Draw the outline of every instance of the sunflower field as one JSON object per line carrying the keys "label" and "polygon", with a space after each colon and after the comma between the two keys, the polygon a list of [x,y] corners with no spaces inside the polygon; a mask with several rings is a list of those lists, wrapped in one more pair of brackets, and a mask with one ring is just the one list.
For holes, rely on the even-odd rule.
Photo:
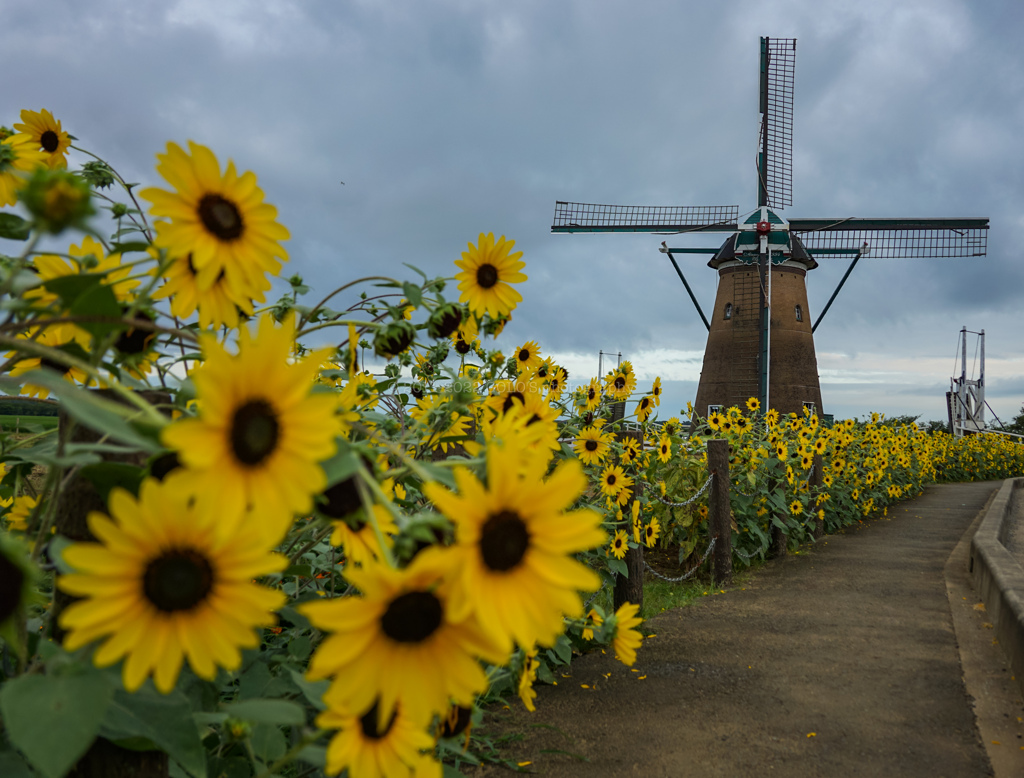
{"label": "sunflower field", "polygon": [[[240,172],[202,145],[169,143],[156,159],[161,185],[137,191],[107,162],[79,147],[50,112],[28,110],[0,132],[0,236],[21,251],[0,257],[1,391],[51,404],[62,414],[57,430],[22,419],[17,431],[0,430],[0,776],[140,774],[182,776],[440,776],[486,760],[506,764],[479,727],[486,705],[516,698],[532,711],[539,684],[578,653],[602,646],[631,665],[642,642],[640,602],[613,603],[609,593],[638,549],[660,547],[696,569],[708,545],[706,440],[729,440],[734,564],[747,565],[777,550],[877,515],[934,481],[1004,478],[1024,473],[1024,448],[992,436],[959,440],[874,418],[826,425],[813,415],[783,417],[749,404],[710,416],[660,419],[661,379],[639,391],[631,363],[576,383],[532,340],[506,355],[495,346],[521,298],[525,264],[513,241],[483,232],[461,252],[452,277],[430,277],[410,265],[414,280],[368,276],[316,294],[293,274],[276,300],[267,299],[288,258],[286,230],[251,172]],[[66,160],[71,149],[91,160],[72,172]]]}

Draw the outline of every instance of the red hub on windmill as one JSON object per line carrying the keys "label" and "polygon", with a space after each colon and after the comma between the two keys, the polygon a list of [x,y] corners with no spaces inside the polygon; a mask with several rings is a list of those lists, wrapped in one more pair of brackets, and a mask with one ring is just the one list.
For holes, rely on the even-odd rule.
{"label": "red hub on windmill", "polygon": [[757,233],[761,235],[768,234],[771,229],[771,224],[767,221],[759,221],[756,225],[756,229]]}

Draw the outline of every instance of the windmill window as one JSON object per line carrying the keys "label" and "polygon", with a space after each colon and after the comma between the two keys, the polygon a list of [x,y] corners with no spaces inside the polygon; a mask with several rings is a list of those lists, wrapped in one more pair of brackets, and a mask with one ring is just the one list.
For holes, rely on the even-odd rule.
{"label": "windmill window", "polygon": [[721,405],[708,405],[708,418],[714,413],[720,412],[724,406]]}
{"label": "windmill window", "polygon": [[733,308],[732,303],[726,303],[724,310],[724,319],[728,320],[732,318]]}
{"label": "windmill window", "polygon": [[802,306],[798,304],[795,307],[795,315],[796,321],[801,322],[803,321]]}

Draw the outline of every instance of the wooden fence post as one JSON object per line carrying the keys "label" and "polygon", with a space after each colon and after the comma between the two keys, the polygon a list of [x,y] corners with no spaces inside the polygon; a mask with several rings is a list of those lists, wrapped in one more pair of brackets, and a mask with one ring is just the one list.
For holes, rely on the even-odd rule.
{"label": "wooden fence post", "polygon": [[729,446],[727,440],[709,440],[707,444],[707,461],[709,473],[712,479],[709,492],[708,504],[709,514],[709,534],[716,542],[712,553],[714,582],[720,586],[730,584],[732,580],[732,554],[729,459]]}
{"label": "wooden fence post", "polygon": [[[627,602],[638,605],[642,614],[643,610],[643,595],[644,567],[643,546],[639,545],[635,548],[629,548],[623,560],[627,569],[627,576],[616,575],[613,596],[614,609],[616,610]],[[625,430],[616,435],[620,441],[630,437],[642,444],[644,435],[639,431]],[[623,507],[623,515],[627,517],[631,515],[632,503],[638,498],[637,489],[638,485],[634,484],[633,496]],[[632,536],[632,527],[627,535]]]}
{"label": "wooden fence post", "polygon": [[[99,736],[67,776],[70,778],[166,778],[169,774],[168,755],[161,751],[139,751],[122,748]],[[75,542],[95,542],[95,538],[89,530],[86,519],[90,511],[107,512],[107,506],[90,481],[77,474],[57,497],[56,531]],[[62,409],[59,414],[58,449],[63,454],[65,445],[72,442],[83,443],[97,442],[102,436],[93,430],[78,424],[71,426],[69,418]],[[52,638],[61,643],[65,634],[58,624],[60,612],[76,599],[58,589],[54,595],[52,626]],[[122,462],[140,466],[145,466],[147,455],[141,453],[127,456],[102,454],[103,461]],[[170,403],[170,397],[166,392],[147,391],[138,393],[151,404]],[[95,390],[107,400],[122,401],[108,390]]]}

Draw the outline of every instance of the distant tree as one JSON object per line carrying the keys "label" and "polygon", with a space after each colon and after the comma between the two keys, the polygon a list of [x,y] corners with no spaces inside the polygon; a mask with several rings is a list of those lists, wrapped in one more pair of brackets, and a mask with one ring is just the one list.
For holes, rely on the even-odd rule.
{"label": "distant tree", "polygon": [[949,433],[948,422],[939,420],[929,420],[931,421],[919,423],[924,431],[930,434],[938,432]]}
{"label": "distant tree", "polygon": [[1020,434],[1024,434],[1024,405],[1022,405],[1021,410],[1014,418],[1011,423],[1007,424],[1004,429],[1009,432]]}

